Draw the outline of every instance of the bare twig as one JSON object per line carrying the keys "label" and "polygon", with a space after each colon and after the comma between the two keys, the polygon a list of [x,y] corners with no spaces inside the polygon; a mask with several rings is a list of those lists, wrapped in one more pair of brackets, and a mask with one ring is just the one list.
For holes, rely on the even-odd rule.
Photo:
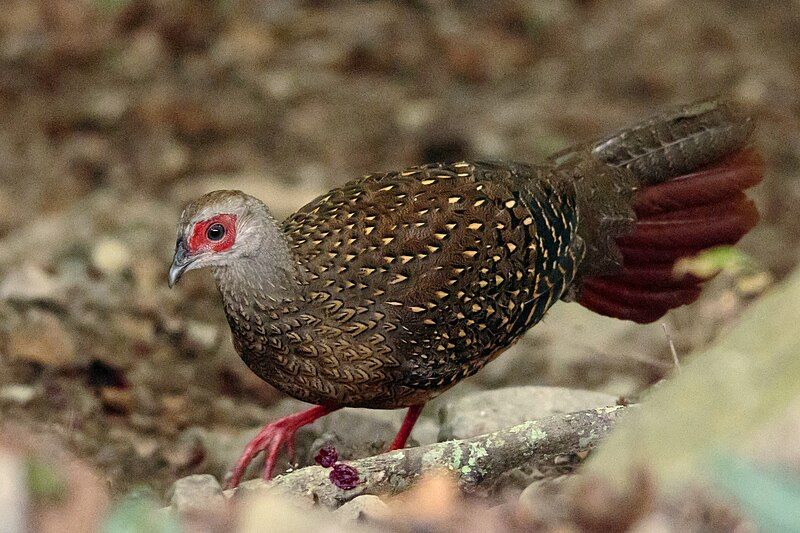
{"label": "bare twig", "polygon": [[613,428],[624,407],[610,407],[552,416],[541,420],[531,421],[485,435],[385,453],[377,456],[347,462],[359,471],[360,483],[353,489],[345,491],[338,488],[329,481],[329,470],[316,466],[311,466],[289,473],[270,482],[255,480],[243,483],[237,492],[243,495],[252,491],[273,491],[305,497],[329,507],[337,507],[361,494],[395,494],[405,491],[420,475],[433,470],[446,469],[456,473],[461,490],[468,492],[491,488],[505,473],[527,464],[543,468],[566,462],[577,462]]}
{"label": "bare twig", "polygon": [[668,342],[671,352],[673,358],[673,362],[676,369],[680,370],[681,367],[677,352],[672,338],[667,328],[666,322],[661,324]]}

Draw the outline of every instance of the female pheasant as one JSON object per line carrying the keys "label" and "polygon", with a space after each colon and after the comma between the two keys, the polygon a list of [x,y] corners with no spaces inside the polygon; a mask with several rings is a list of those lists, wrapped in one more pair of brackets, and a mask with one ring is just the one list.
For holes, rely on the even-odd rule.
{"label": "female pheasant", "polygon": [[747,149],[753,121],[729,103],[706,101],[668,112],[597,141],[578,145],[552,156],[542,165],[478,161],[428,165],[362,177],[313,201],[279,224],[262,202],[239,191],[214,191],[192,202],[182,213],[169,283],[171,287],[186,270],[210,266],[221,294],[236,350],[256,374],[285,393],[317,406],[267,425],[247,447],[228,484],[236,487],[253,456],[266,451],[265,479],[271,477],[279,451],[284,446],[292,451],[295,430],[341,407],[410,408],[390,449],[402,448],[424,404],[487,364],[522,336],[558,300],[574,300],[598,313],[643,323],[656,320],[672,308],[695,301],[700,291],[700,279],[673,275],[673,262],[712,246],[735,243],[757,222],[758,212],[743,191],[762,180],[760,159]]}

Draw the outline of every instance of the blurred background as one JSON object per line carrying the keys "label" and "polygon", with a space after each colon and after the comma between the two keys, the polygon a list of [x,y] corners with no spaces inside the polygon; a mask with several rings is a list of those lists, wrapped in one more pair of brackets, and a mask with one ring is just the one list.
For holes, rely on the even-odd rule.
{"label": "blurred background", "polygon": [[[480,1],[172,0],[3,0],[0,15],[0,418],[35,435],[44,434],[100,471],[112,496],[145,484],[160,494],[175,478],[199,471],[222,475],[244,434],[274,417],[281,396],[249,372],[234,353],[210,275],[191,273],[171,292],[165,282],[181,205],[212,188],[239,188],[263,199],[280,219],[325,190],[362,175],[427,162],[474,158],[496,158],[534,162],[569,144],[613,130],[669,106],[723,93],[753,109],[760,119],[756,140],[766,160],[766,181],[752,192],[762,213],[762,222],[741,244],[748,265],[718,277],[698,303],[670,314],[665,323],[642,327],[595,316],[573,304],[560,304],[512,351],[445,396],[448,401],[476,390],[523,384],[561,385],[633,397],[672,369],[671,340],[680,356],[705,346],[766,286],[789,275],[800,256],[800,67],[800,5],[796,2],[625,0]],[[425,410],[431,425],[437,422],[437,405]]]}

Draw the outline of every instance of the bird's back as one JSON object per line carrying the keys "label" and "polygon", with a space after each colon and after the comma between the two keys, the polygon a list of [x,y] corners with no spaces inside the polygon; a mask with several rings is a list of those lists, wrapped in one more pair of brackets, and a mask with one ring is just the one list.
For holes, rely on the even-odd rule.
{"label": "bird's back", "polygon": [[[323,318],[318,328],[317,347],[329,352],[340,373],[350,367],[380,365],[398,387],[391,395],[431,394],[434,390],[443,390],[465,376],[473,374],[534,324],[563,294],[575,274],[583,247],[576,235],[575,187],[546,166],[481,162],[448,165],[429,165],[392,173],[371,175],[338,188],[305,206],[286,221],[284,227],[294,251],[306,273],[306,304]],[[351,345],[351,354],[337,352],[336,343]]]}

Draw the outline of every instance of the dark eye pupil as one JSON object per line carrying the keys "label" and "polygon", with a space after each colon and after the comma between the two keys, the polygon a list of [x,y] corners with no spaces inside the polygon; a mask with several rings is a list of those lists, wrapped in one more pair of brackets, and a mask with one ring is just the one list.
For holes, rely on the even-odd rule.
{"label": "dark eye pupil", "polygon": [[225,233],[225,229],[222,224],[217,223],[210,225],[206,232],[207,238],[212,241],[219,241],[224,237]]}

